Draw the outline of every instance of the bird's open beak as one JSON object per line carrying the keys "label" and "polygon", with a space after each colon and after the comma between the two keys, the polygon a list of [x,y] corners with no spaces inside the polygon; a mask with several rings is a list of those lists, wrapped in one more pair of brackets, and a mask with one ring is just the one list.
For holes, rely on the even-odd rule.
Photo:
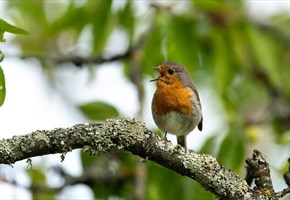
{"label": "bird's open beak", "polygon": [[[161,72],[159,68],[157,67],[153,67],[153,69],[160,73]],[[157,78],[155,79],[150,80],[150,82],[157,81],[159,79]]]}

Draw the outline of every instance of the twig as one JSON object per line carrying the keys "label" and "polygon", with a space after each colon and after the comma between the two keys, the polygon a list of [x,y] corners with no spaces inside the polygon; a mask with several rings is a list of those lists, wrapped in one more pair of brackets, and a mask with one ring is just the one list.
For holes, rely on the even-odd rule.
{"label": "twig", "polygon": [[284,197],[285,195],[290,193],[290,187],[289,187],[285,189],[280,192],[277,192],[277,197],[280,198]]}
{"label": "twig", "polygon": [[124,59],[129,58],[134,50],[133,46],[132,48],[129,48],[126,52],[118,54],[108,57],[98,56],[89,58],[79,57],[79,56],[63,58],[54,59],[54,61],[56,64],[60,64],[70,62],[74,64],[75,66],[80,67],[84,65],[85,64],[100,64],[104,63],[111,62]]}
{"label": "twig", "polygon": [[52,62],[56,64],[71,63],[78,67],[81,67],[86,64],[104,64],[102,63],[112,62],[128,58],[130,57],[132,53],[135,49],[135,47],[130,47],[132,48],[129,48],[123,53],[118,54],[107,57],[101,56],[103,55],[98,55],[94,57],[84,57],[76,56],[57,58],[47,56],[35,55],[25,55],[19,56],[23,59],[34,58],[40,59],[39,60]]}

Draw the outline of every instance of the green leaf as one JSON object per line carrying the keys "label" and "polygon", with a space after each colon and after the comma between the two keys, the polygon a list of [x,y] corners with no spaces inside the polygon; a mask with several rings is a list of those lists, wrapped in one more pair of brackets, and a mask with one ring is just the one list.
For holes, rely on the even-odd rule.
{"label": "green leaf", "polygon": [[288,130],[279,134],[277,134],[276,142],[279,144],[285,145],[289,145],[290,143],[290,130]]}
{"label": "green leaf", "polygon": [[216,145],[217,135],[214,135],[212,136],[207,139],[202,147],[199,152],[202,154],[212,154],[210,155],[214,154],[214,153],[216,149]]}
{"label": "green leaf", "polygon": [[[33,185],[37,185],[40,187],[46,187],[46,177],[44,173],[44,169],[40,168],[42,167],[38,168],[35,167],[28,170],[27,170],[29,177],[30,175],[31,184]],[[55,199],[55,194],[51,192],[45,191],[41,191],[36,190],[32,195],[33,195],[33,199],[51,199],[51,200]]]}
{"label": "green leaf", "polygon": [[221,93],[219,94],[224,94],[231,82],[233,78],[234,73],[233,72],[233,67],[230,62],[230,53],[232,53],[228,51],[229,49],[225,32],[219,29],[217,29],[212,33],[213,41],[213,54],[212,63],[214,72],[215,83],[216,89]]}
{"label": "green leaf", "polygon": [[279,62],[278,58],[276,51],[278,50],[277,46],[277,42],[272,39],[272,37],[266,34],[262,31],[254,27],[248,26],[247,27],[248,37],[250,44],[250,49],[249,49],[255,57],[255,58],[257,62],[261,68],[266,74],[274,85],[280,87],[278,86],[283,87],[284,85],[281,81],[281,71],[283,74],[283,68]]}
{"label": "green leaf", "polygon": [[183,184],[183,188],[184,198],[182,199],[187,200],[214,200],[216,199],[214,195],[210,192],[204,189],[198,182],[194,181],[192,181],[192,179],[185,177],[184,176]]}
{"label": "green leaf", "polygon": [[[184,195],[183,184],[184,177],[183,177],[176,173],[168,169],[156,164],[151,162],[147,162],[148,176],[148,180],[147,189],[146,193],[147,199],[179,199],[184,199]],[[170,179],[170,182],[173,184],[168,184]]]}
{"label": "green leaf", "polygon": [[93,163],[96,162],[97,157],[95,156],[89,155],[89,153],[83,151],[82,150],[80,155],[81,157],[81,161],[83,169],[86,170],[91,166],[92,166]]}
{"label": "green leaf", "polygon": [[0,62],[2,62],[3,61],[5,56],[4,55],[0,49]]}
{"label": "green leaf", "polygon": [[216,11],[221,10],[221,9],[223,5],[224,4],[220,1],[212,0],[207,0],[203,1],[199,0],[193,0],[194,5],[196,8],[208,11]]}
{"label": "green leaf", "polygon": [[157,66],[165,61],[164,60],[162,53],[162,47],[161,49],[162,43],[162,37],[161,30],[158,28],[160,27],[154,27],[150,33],[151,33],[148,37],[146,43],[144,47],[141,64],[142,70],[143,73],[146,74],[153,75],[154,73],[156,77],[157,73],[151,68]]}
{"label": "green leaf", "polygon": [[242,164],[245,158],[245,146],[241,136],[241,132],[231,132],[226,135],[221,145],[221,147],[217,160],[230,169],[237,172],[241,168],[241,164]]}
{"label": "green leaf", "polygon": [[93,102],[91,102],[81,105],[79,105],[78,108],[82,111],[85,116],[91,120],[98,121],[107,120],[105,119],[117,117],[119,114],[116,108],[104,102],[96,101]]}
{"label": "green leaf", "polygon": [[147,164],[147,171],[148,176],[147,180],[146,195],[147,199],[153,199],[151,200],[160,199],[172,200],[179,199],[186,199],[190,200],[195,199],[205,199],[209,200],[214,199],[214,195],[207,191],[198,184],[191,179],[187,177],[180,176],[180,175],[170,170],[150,161]]}
{"label": "green leaf", "polygon": [[[245,34],[245,31],[240,28],[234,28],[228,30],[229,37],[228,37],[230,45],[229,47],[231,52],[232,52],[234,64],[237,66],[241,66],[243,70],[245,70],[251,68],[251,64],[252,60],[251,56],[251,52],[249,52],[248,47],[248,39]],[[244,24],[240,25],[243,27],[248,25],[248,22],[241,22]]]}
{"label": "green leaf", "polygon": [[245,137],[249,143],[250,142],[253,143],[259,141],[259,140],[261,137],[258,126],[254,125],[250,125],[246,127],[245,132]]}
{"label": "green leaf", "polygon": [[130,45],[133,41],[134,29],[135,22],[134,13],[134,9],[132,3],[132,1],[127,1],[127,2],[124,8],[119,14],[119,24],[124,28],[128,35]]}
{"label": "green leaf", "polygon": [[28,32],[20,28],[16,27],[12,25],[0,18],[0,32],[8,32],[16,34],[23,34],[27,35],[28,33]]}
{"label": "green leaf", "polygon": [[[196,20],[188,17],[182,17],[178,16],[173,18],[165,29],[170,31],[165,35],[168,35],[168,60],[177,61],[185,66],[190,72],[195,71],[198,66],[199,56],[200,51],[199,44],[198,40],[192,38],[197,38],[196,24]],[[165,36],[161,36],[162,39]]]}
{"label": "green leaf", "polygon": [[87,7],[88,5],[94,8],[93,30],[93,48],[96,53],[100,53],[104,47],[106,43],[107,39],[110,34],[111,22],[114,17],[112,15],[111,17],[111,12],[112,0],[108,0],[104,1],[88,1]]}
{"label": "green leaf", "polygon": [[6,94],[5,79],[5,77],[2,69],[0,66],[0,106],[2,106],[4,102]]}
{"label": "green leaf", "polygon": [[29,177],[30,175],[31,181],[34,184],[41,184],[45,185],[46,179],[46,178],[43,171],[40,169],[34,167],[34,168],[29,169],[27,170]]}
{"label": "green leaf", "polygon": [[[58,34],[61,32],[69,30],[74,32],[75,33],[74,37],[78,37],[81,32],[86,24],[89,24],[90,20],[89,14],[88,16],[88,12],[84,7],[80,7],[76,6],[71,2],[67,9],[67,10],[62,16],[51,23],[50,26],[46,26],[46,31],[48,35]],[[88,23],[84,23],[85,20]]]}

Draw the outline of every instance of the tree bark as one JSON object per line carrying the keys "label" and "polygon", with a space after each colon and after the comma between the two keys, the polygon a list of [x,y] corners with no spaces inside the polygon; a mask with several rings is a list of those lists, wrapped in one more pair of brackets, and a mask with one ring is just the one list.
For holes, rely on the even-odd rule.
{"label": "tree bark", "polygon": [[206,189],[215,194],[218,198],[223,199],[278,199],[283,194],[274,192],[268,193],[251,189],[245,180],[241,179],[238,175],[219,164],[215,158],[210,155],[204,154],[199,154],[192,151],[186,152],[181,146],[172,144],[161,139],[151,131],[141,122],[135,119],[124,118],[110,119],[101,124],[80,124],[67,128],[59,128],[52,130],[38,130],[29,134],[18,136],[14,136],[8,139],[2,139],[0,142],[0,163],[5,164],[12,164],[20,160],[26,159],[31,157],[57,153],[64,155],[68,152],[74,149],[82,148],[91,154],[97,154],[104,153],[116,150],[123,150],[128,151],[145,159],[151,160],[180,174],[194,179]]}

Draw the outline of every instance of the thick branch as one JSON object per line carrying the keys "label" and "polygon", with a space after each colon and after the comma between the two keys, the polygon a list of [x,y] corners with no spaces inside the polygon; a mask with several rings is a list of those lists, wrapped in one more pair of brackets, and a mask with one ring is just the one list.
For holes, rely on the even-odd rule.
{"label": "thick branch", "polygon": [[226,169],[216,161],[214,157],[204,154],[198,154],[191,151],[186,153],[182,147],[173,145],[170,143],[166,143],[144,126],[140,121],[124,118],[120,118],[113,120],[108,120],[102,124],[81,124],[68,128],[61,128],[48,131],[36,131],[30,134],[19,136],[15,136],[10,139],[4,139],[0,141],[0,163],[11,164],[17,161],[31,157],[55,153],[64,153],[74,149],[81,148],[93,154],[117,150],[124,150],[129,151],[146,159],[151,160],[178,173],[189,177],[196,180],[206,189],[223,199],[257,199],[257,194],[252,191],[244,180],[234,173]]}

